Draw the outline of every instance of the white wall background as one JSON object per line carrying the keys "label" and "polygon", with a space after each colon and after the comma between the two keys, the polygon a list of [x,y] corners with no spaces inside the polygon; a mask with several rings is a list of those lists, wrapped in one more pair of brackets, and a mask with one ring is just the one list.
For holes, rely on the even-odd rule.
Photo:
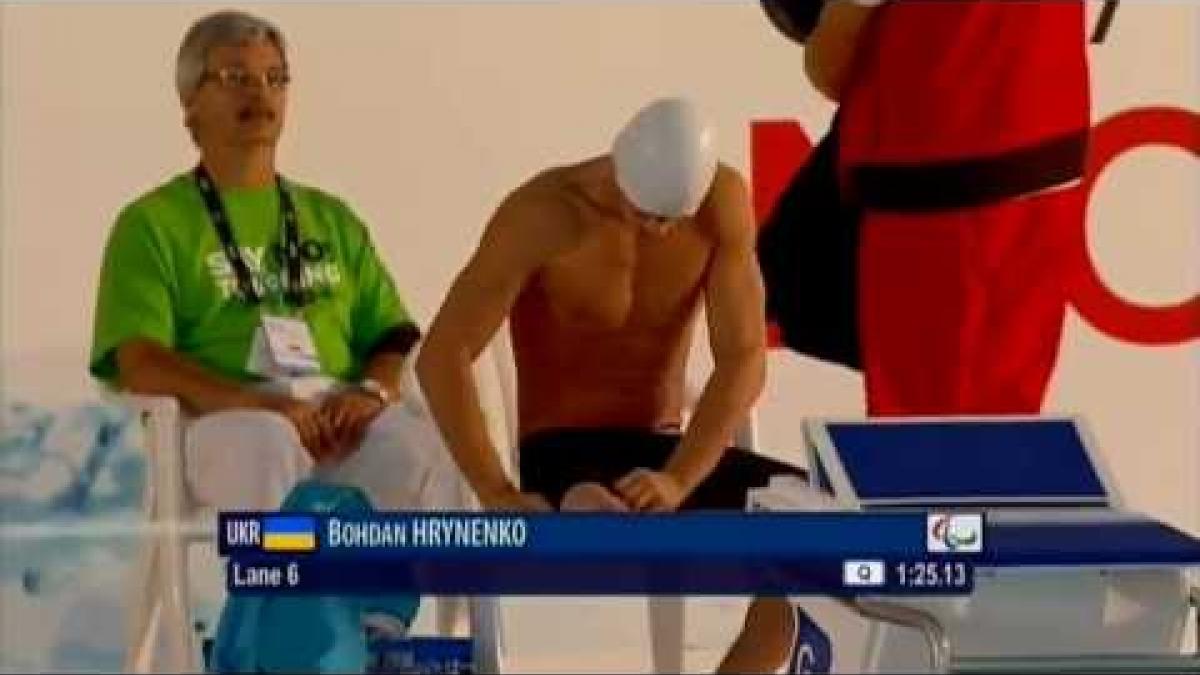
{"label": "white wall background", "polygon": [[[441,3],[256,5],[256,11],[277,21],[289,36],[295,81],[280,162],[284,173],[343,195],[364,216],[414,313],[427,323],[499,197],[531,172],[604,150],[612,131],[643,101],[668,92],[683,92],[708,104],[722,130],[722,151],[728,161],[748,170],[748,123],[754,118],[799,118],[814,136],[826,126],[830,110],[805,83],[799,50],[772,31],[754,2],[699,3]],[[121,205],[195,162],[172,86],[174,54],[188,24],[217,5],[6,5],[0,8],[0,323],[2,396],[50,405],[95,396],[85,372],[96,277],[105,235]],[[1087,415],[1131,505],[1200,534],[1200,344],[1148,348],[1117,342],[1072,317],[1048,407]],[[1175,150],[1144,150],[1119,161],[1100,186],[1090,225],[1094,254],[1113,287],[1145,303],[1177,302],[1200,289],[1200,241],[1195,159]],[[1168,104],[1200,109],[1199,4],[1124,2],[1108,44],[1092,51],[1096,118],[1135,106]],[[796,420],[805,415],[861,413],[858,377],[790,355],[776,354],[762,414],[767,443],[778,448],[799,447]]]}

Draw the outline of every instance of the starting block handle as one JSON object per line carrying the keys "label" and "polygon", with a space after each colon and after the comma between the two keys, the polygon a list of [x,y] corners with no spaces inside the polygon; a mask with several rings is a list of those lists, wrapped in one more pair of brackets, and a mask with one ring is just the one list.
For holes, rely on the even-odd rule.
{"label": "starting block handle", "polygon": [[896,604],[859,598],[860,599],[843,599],[842,603],[857,613],[864,617],[920,631],[925,638],[929,651],[931,673],[948,673],[951,663],[951,648],[948,636],[940,621],[931,613],[912,607]]}
{"label": "starting block handle", "polygon": [[1194,586],[1190,588],[1189,597],[1189,603],[1196,612],[1196,651],[1200,655],[1200,587]]}

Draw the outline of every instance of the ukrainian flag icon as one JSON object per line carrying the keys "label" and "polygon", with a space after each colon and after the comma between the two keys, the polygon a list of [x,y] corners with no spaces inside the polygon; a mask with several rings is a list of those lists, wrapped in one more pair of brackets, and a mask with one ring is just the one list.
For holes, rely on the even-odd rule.
{"label": "ukrainian flag icon", "polygon": [[316,549],[316,527],[314,518],[305,516],[270,516],[263,519],[263,535],[262,546],[264,551],[273,552],[299,552],[312,551]]}

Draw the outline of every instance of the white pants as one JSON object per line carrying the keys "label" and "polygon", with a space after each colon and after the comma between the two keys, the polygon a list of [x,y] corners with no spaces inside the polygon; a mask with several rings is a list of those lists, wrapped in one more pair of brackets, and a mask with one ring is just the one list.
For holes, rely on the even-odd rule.
{"label": "white pants", "polygon": [[196,502],[220,510],[272,510],[278,508],[291,488],[302,479],[312,476],[333,483],[358,487],[365,492],[376,510],[467,509],[465,485],[433,423],[416,402],[388,405],[370,425],[359,448],[336,465],[315,468],[292,423],[281,414],[260,410],[235,410],[204,415],[189,424],[185,442],[185,465],[189,491]]}

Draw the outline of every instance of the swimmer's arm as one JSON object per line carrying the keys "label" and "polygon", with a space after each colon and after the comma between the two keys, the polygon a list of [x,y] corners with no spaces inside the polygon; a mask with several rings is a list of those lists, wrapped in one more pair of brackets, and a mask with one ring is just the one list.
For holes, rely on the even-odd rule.
{"label": "swimmer's arm", "polygon": [[765,382],[766,326],[763,284],[754,254],[755,230],[747,188],[743,179],[733,170],[722,166],[702,216],[715,233],[717,241],[705,286],[705,307],[714,368],[694,408],[689,425],[665,469],[687,493],[692,491],[716,467],[738,424],[746,418]]}
{"label": "swimmer's arm", "polygon": [[555,227],[561,230],[561,222],[555,223],[547,207],[533,205],[518,190],[501,205],[489,224],[474,255],[455,280],[431,326],[416,363],[416,371],[432,413],[457,464],[485,507],[503,503],[517,491],[505,474],[496,449],[490,439],[473,375],[473,364],[504,321],[530,276],[541,266],[548,254],[547,247],[553,245]]}
{"label": "swimmer's arm", "polygon": [[833,0],[826,3],[816,27],[806,43],[804,51],[805,71],[815,88],[832,101],[840,101],[843,91],[851,72],[863,29],[876,8],[869,0]]}

